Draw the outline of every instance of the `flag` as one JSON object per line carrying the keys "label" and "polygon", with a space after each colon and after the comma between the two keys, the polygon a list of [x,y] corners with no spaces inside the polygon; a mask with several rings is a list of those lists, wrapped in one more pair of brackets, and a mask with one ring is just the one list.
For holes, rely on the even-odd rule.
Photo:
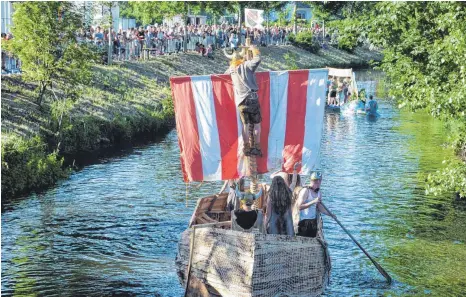
{"label": "flag", "polygon": [[251,9],[245,9],[245,23],[246,27],[252,28],[263,29],[262,23],[264,20],[263,15],[264,11],[263,10]]}
{"label": "flag", "polygon": [[[233,179],[247,174],[246,158],[243,154],[242,124],[235,102],[231,75],[208,75],[206,76],[174,77],[170,78],[175,111],[182,170],[185,181],[208,181]],[[288,172],[292,172],[294,163],[301,161],[300,174],[310,174],[318,163],[325,105],[326,83],[328,76],[328,69],[317,69],[315,70],[301,70],[278,72],[257,72],[256,78],[259,89],[258,94],[262,117],[260,142],[263,156],[256,158],[258,173],[265,173],[284,161],[283,169]]]}

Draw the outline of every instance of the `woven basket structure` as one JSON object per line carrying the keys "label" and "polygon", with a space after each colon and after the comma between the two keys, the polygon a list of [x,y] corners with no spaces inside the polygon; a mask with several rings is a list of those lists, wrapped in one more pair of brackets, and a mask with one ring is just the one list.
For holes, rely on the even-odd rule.
{"label": "woven basket structure", "polygon": [[[326,244],[321,238],[312,238],[252,233],[209,227],[196,229],[191,270],[191,277],[206,285],[209,290],[208,296],[256,297],[301,296],[311,297],[321,295],[328,281],[331,264]],[[192,234],[192,229],[187,229],[182,233],[176,263],[181,284],[185,285],[190,249],[190,238]]]}

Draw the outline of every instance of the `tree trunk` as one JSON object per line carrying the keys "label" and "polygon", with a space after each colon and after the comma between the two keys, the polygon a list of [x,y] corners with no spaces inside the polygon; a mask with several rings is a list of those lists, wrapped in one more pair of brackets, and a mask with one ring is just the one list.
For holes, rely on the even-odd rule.
{"label": "tree trunk", "polygon": [[42,103],[44,92],[45,94],[46,86],[46,82],[42,82],[44,81],[40,82],[40,86],[39,93],[37,101],[37,105],[38,104],[40,108]]}
{"label": "tree trunk", "polygon": [[269,11],[266,15],[266,23],[267,33],[269,29]]}
{"label": "tree trunk", "polygon": [[183,51],[186,52],[187,52],[187,43],[188,41],[187,36],[188,38],[187,31],[187,27],[189,12],[189,3],[188,5],[185,1],[184,3],[184,32],[183,41],[184,39],[183,46]]}
{"label": "tree trunk", "polygon": [[110,65],[112,64],[113,48],[112,32],[113,26],[113,21],[112,8],[113,6],[111,2],[108,6],[109,10],[109,15],[110,15],[109,19],[110,27],[109,25],[108,40],[108,63],[106,64]]}
{"label": "tree trunk", "polygon": [[238,32],[239,30],[238,35],[239,42],[241,45],[241,4],[239,4],[238,19]]}
{"label": "tree trunk", "polygon": [[294,3],[293,16],[292,15],[293,21],[293,32],[296,36],[297,30],[297,20],[296,16],[297,8],[297,2],[295,1]]}
{"label": "tree trunk", "polygon": [[112,63],[113,48],[112,33],[111,31],[113,26],[113,22],[111,20],[111,23],[108,35],[108,40],[109,38],[108,45],[108,65],[111,65]]}

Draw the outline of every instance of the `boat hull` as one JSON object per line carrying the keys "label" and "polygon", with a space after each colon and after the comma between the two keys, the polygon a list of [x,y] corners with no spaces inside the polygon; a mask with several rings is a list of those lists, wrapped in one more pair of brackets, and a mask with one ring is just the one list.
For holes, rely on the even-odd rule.
{"label": "boat hull", "polygon": [[[197,280],[195,285],[191,280],[188,292],[193,291],[189,296],[230,296],[234,297],[267,296],[280,296],[284,294],[291,296],[317,296],[321,295],[328,281],[330,269],[330,260],[326,244],[322,239],[268,234],[250,233],[210,227],[195,229],[194,246],[191,270],[191,279]],[[190,252],[190,241],[193,229],[188,229],[182,233],[176,262],[180,282],[185,286]]]}

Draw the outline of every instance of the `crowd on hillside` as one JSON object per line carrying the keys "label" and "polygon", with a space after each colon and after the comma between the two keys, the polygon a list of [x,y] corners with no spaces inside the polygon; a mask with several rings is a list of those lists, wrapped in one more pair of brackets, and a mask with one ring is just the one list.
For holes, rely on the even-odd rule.
{"label": "crowd on hillside", "polygon": [[[144,49],[150,49],[150,53],[158,55],[180,52],[184,47],[185,35],[188,51],[197,51],[202,54],[206,54],[210,51],[221,48],[236,48],[243,43],[246,37],[250,38],[252,43],[258,46],[277,45],[285,45],[289,44],[289,36],[293,30],[292,26],[280,26],[274,25],[263,30],[253,29],[242,27],[240,30],[238,25],[225,24],[215,25],[188,25],[185,32],[185,27],[177,24],[172,26],[166,25],[151,25],[146,27],[130,28],[126,30],[112,31],[113,49],[113,53],[119,57],[123,56],[126,59],[140,58]],[[86,32],[83,28],[79,34],[80,40],[94,43],[95,45],[104,47],[108,45],[108,30],[104,30],[100,27],[90,27]],[[322,28],[316,26],[311,28],[298,27],[296,31],[312,31],[317,41],[323,42]]]}
{"label": "crowd on hillside", "polygon": [[[293,26],[284,26],[272,25],[262,30],[243,27],[239,28],[238,24],[228,24],[224,23],[217,25],[187,25],[185,35],[185,26],[178,24],[171,25],[163,24],[150,25],[145,27],[131,28],[125,30],[121,29],[116,32],[113,29],[111,35],[114,59],[121,60],[139,59],[151,55],[162,55],[181,52],[185,47],[184,43],[186,35],[186,47],[188,51],[195,51],[204,56],[213,59],[213,53],[216,49],[225,48],[235,49],[245,42],[245,38],[250,38],[252,43],[258,46],[279,45],[289,45],[289,37],[293,30]],[[108,30],[98,26],[83,28],[77,33],[78,41],[92,44],[102,49],[108,49],[109,39]],[[12,73],[20,70],[20,62],[8,53],[2,50],[2,73]],[[332,38],[328,36],[324,38],[321,27],[316,24],[310,28],[298,26],[297,32],[309,31],[313,32],[313,38],[325,48]],[[2,34],[2,40],[12,39],[12,34]]]}

